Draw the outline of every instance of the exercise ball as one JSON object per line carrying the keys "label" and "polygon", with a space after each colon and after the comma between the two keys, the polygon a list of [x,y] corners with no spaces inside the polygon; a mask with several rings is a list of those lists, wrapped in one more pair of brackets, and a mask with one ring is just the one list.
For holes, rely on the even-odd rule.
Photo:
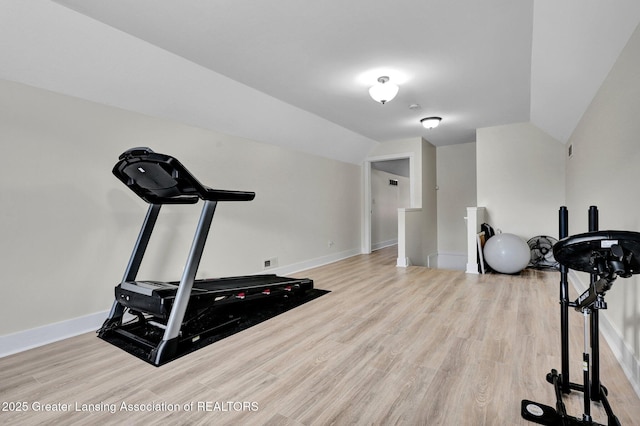
{"label": "exercise ball", "polygon": [[527,243],[519,237],[513,234],[505,233],[500,233],[488,239],[483,250],[485,260],[492,269],[498,272],[508,274],[514,274],[521,271],[529,264],[531,255],[529,247]]}

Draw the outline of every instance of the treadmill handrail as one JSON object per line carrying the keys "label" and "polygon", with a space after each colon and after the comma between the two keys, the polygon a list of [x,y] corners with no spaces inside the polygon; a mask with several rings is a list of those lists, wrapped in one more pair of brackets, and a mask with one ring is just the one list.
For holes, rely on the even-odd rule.
{"label": "treadmill handrail", "polygon": [[213,189],[202,184],[174,157],[165,154],[157,153],[148,148],[132,148],[120,155],[119,160],[113,168],[113,174],[142,199],[151,204],[196,204],[200,199],[208,201],[252,201],[255,197],[255,192]]}

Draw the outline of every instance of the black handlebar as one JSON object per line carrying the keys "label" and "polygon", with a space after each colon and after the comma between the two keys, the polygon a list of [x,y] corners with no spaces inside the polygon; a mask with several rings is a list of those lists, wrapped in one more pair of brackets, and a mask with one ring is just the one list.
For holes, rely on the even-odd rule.
{"label": "black handlebar", "polygon": [[202,184],[175,158],[168,155],[157,153],[147,147],[131,148],[119,156],[119,160],[113,168],[113,174],[135,193],[148,203],[155,204],[195,204],[201,199],[211,201],[249,201],[255,198],[255,192],[224,190],[212,189]]}

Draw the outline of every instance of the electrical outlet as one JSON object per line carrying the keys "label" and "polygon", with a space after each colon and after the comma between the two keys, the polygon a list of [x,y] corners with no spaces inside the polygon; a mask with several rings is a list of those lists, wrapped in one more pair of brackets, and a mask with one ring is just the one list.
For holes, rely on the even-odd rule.
{"label": "electrical outlet", "polygon": [[263,267],[264,265],[264,269],[268,269],[277,267],[278,265],[278,259],[279,258],[275,257],[273,258],[272,258],[264,260]]}

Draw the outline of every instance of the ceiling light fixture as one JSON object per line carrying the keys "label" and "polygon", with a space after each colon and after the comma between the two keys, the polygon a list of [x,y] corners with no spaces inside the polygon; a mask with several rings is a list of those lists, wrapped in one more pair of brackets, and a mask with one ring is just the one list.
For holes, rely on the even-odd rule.
{"label": "ceiling light fixture", "polygon": [[428,129],[432,129],[436,127],[441,123],[439,122],[443,119],[440,117],[428,117],[420,120],[424,128]]}
{"label": "ceiling light fixture", "polygon": [[388,76],[382,76],[377,79],[378,83],[373,86],[369,89],[369,93],[372,98],[379,103],[384,104],[393,99],[397,95],[399,88],[398,86],[390,82]]}

